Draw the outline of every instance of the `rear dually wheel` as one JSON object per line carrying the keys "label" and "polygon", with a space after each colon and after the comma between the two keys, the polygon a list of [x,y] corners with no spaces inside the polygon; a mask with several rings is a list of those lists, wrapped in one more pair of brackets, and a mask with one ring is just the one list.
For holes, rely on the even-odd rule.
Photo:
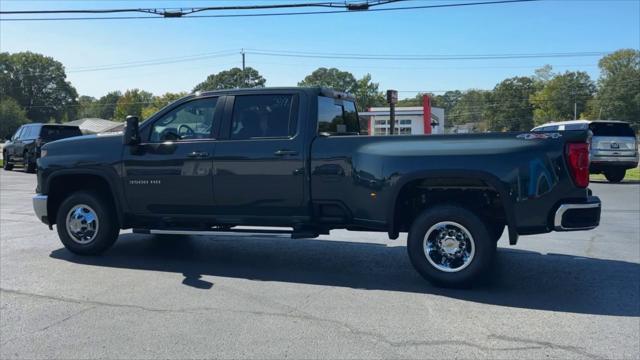
{"label": "rear dually wheel", "polygon": [[426,279],[440,286],[451,287],[469,286],[489,269],[495,253],[495,237],[481,218],[465,208],[453,205],[442,205],[425,210],[414,222],[409,233],[407,248],[411,262],[418,272]]}

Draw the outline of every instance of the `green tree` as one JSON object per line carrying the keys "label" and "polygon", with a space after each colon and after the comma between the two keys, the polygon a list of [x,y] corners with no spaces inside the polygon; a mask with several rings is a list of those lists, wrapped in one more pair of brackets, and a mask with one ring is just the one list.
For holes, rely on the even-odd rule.
{"label": "green tree", "polygon": [[569,120],[574,118],[574,104],[577,109],[577,115],[585,111],[588,101],[592,98],[595,91],[595,86],[587,73],[579,71],[575,72],[568,71],[562,74],[556,75],[544,85],[544,87],[533,94],[529,99],[535,108],[534,113],[534,120],[535,124],[540,124],[551,121],[556,121]]}
{"label": "green tree", "polygon": [[158,111],[169,104],[187,95],[187,92],[173,93],[168,92],[160,96],[153,96],[151,103],[143,108],[142,113],[142,118],[147,119],[153,115]]}
{"label": "green tree", "polygon": [[0,139],[4,139],[14,134],[19,126],[29,122],[25,111],[20,106],[16,100],[6,96],[2,96],[0,99]]}
{"label": "green tree", "polygon": [[123,96],[118,99],[115,109],[114,116],[114,121],[124,121],[126,116],[130,115],[142,118],[142,110],[152,102],[153,96],[152,94],[143,90],[135,89],[125,91]]}
{"label": "green tree", "polygon": [[57,123],[74,117],[77,94],[76,90],[66,79],[66,74],[62,64],[50,57],[30,52],[21,52],[13,54],[0,53],[0,97],[8,96],[16,100],[20,106],[26,110],[27,117],[33,121],[47,122],[53,118]]}
{"label": "green tree", "polygon": [[353,74],[347,71],[342,71],[336,68],[327,68],[321,67],[311,73],[298,83],[298,86],[307,87],[313,87],[318,86],[331,88],[338,91],[350,93],[356,97],[356,102],[358,109],[362,111],[368,108],[378,106],[386,106],[386,98],[385,94],[379,91],[379,84],[372,81],[372,76],[369,74],[364,75],[361,79],[357,79]]}
{"label": "green tree", "polygon": [[239,88],[254,88],[265,87],[266,79],[260,75],[258,71],[250,67],[246,67],[244,71],[241,69],[236,67],[218,73],[209,75],[204,82],[202,82],[194,87],[193,92],[202,91]]}
{"label": "green tree", "polygon": [[351,93],[355,93],[358,86],[358,82],[352,73],[345,71],[341,71],[336,68],[326,68],[322,67],[317,69],[307,76],[302,81],[298,83],[298,86],[307,87],[319,86],[324,87],[328,87],[338,91]]}
{"label": "green tree", "polygon": [[79,119],[86,118],[95,118],[99,117],[99,109],[100,109],[98,101],[94,97],[82,95],[78,99],[77,114],[76,114]]}
{"label": "green tree", "polygon": [[371,107],[380,106],[384,106],[386,103],[385,95],[379,91],[379,84],[371,81],[371,74],[367,74],[357,81],[353,92],[356,98],[356,103],[359,110],[363,111]]}
{"label": "green tree", "polygon": [[451,125],[456,125],[469,123],[473,123],[477,124],[477,128],[481,129],[485,128],[485,123],[487,105],[489,98],[489,92],[481,90],[472,89],[462,93],[451,110],[446,116],[446,118]]}
{"label": "green tree", "polygon": [[534,69],[534,73],[533,80],[541,87],[549,81],[556,75],[553,71],[553,69],[551,65],[547,64],[542,67],[535,70]]}
{"label": "green tree", "polygon": [[495,131],[529,131],[533,126],[533,113],[534,109],[529,99],[536,91],[536,84],[535,80],[529,77],[515,77],[504,80],[497,85],[489,95],[490,103],[487,107],[487,122],[488,129]]}
{"label": "green tree", "polygon": [[[458,90],[448,91],[441,95],[435,95],[431,93],[426,93],[426,94],[430,96],[432,106],[437,107],[444,108],[446,113],[450,112],[462,96],[462,92]],[[418,93],[414,96],[416,97],[399,100],[397,106],[423,106],[423,97],[425,93]]]}
{"label": "green tree", "polygon": [[[414,97],[402,99],[399,99],[396,105],[396,106],[401,107],[409,107],[422,106],[423,104],[423,93],[417,93]],[[428,94],[431,95],[432,97],[432,94]],[[386,99],[385,102],[386,104]]]}
{"label": "green tree", "polygon": [[594,100],[589,103],[589,109],[585,115],[592,119],[608,119],[625,120],[634,124],[636,128],[640,127],[640,51],[631,49],[624,49],[617,51],[602,58],[599,62],[599,67],[601,71],[600,77],[598,81],[598,87],[597,94]]}
{"label": "green tree", "polygon": [[110,120],[115,118],[115,111],[118,100],[122,97],[122,93],[119,91],[112,91],[103,96],[99,98],[96,105],[98,109],[98,117],[104,119]]}

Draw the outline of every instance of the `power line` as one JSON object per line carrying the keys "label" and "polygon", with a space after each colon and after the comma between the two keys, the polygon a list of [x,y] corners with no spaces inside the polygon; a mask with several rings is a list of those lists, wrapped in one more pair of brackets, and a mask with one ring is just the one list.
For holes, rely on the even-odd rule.
{"label": "power line", "polygon": [[279,9],[290,8],[309,8],[313,7],[353,9],[358,8],[376,6],[389,3],[407,1],[409,0],[389,0],[385,1],[376,1],[372,3],[367,2],[359,4],[355,4],[328,2],[305,3],[283,4],[253,5],[229,6],[214,6],[202,7],[180,8],[135,8],[113,9],[76,9],[54,10],[29,10],[7,11],[0,11],[0,14],[11,15],[38,14],[99,14],[122,13],[143,13],[168,17],[180,17],[195,13],[209,11],[249,10]]}
{"label": "power line", "polygon": [[177,63],[191,61],[203,60],[215,58],[227,57],[232,56],[237,54],[235,51],[233,52],[229,52],[207,55],[205,55],[187,58],[161,61],[153,61],[134,63],[130,64],[122,63],[118,65],[105,65],[92,67],[88,67],[73,69],[71,69],[67,72],[72,73],[90,72],[97,71],[120,69],[125,69],[139,67],[161,65]]}
{"label": "power line", "polygon": [[475,55],[471,54],[455,55],[388,55],[366,54],[348,54],[328,53],[324,54],[320,53],[306,53],[286,51],[281,51],[255,50],[247,49],[246,52],[255,55],[282,57],[307,58],[334,59],[365,60],[405,61],[427,61],[450,60],[488,60],[511,59],[559,58],[576,57],[588,57],[601,56],[611,53],[606,51],[588,52],[543,53],[500,54],[479,54]]}
{"label": "power line", "polygon": [[98,14],[121,13],[143,13],[168,17],[177,17],[186,16],[194,13],[210,11],[249,10],[281,9],[294,8],[310,8],[314,7],[329,8],[341,8],[349,10],[366,10],[372,7],[393,3],[411,1],[409,0],[376,0],[356,3],[340,2],[321,2],[303,3],[281,4],[253,5],[217,6],[178,8],[132,8],[110,9],[75,9],[53,10],[34,10],[0,11],[0,14],[11,15],[38,14]]}
{"label": "power line", "polygon": [[[460,7],[489,5],[508,4],[530,2],[536,2],[542,0],[497,0],[495,1],[472,2],[460,3],[446,4],[411,6],[377,8],[357,9],[349,9],[348,7],[342,10],[318,11],[277,12],[256,13],[244,14],[226,14],[204,15],[176,15],[180,13],[160,16],[116,16],[94,17],[48,17],[26,18],[0,18],[0,21],[72,21],[95,20],[132,20],[151,19],[174,18],[184,19],[207,18],[225,18],[248,17],[283,16],[309,15],[338,14],[387,11],[398,11]],[[17,14],[7,14],[11,16]],[[380,5],[388,3],[380,3]]]}

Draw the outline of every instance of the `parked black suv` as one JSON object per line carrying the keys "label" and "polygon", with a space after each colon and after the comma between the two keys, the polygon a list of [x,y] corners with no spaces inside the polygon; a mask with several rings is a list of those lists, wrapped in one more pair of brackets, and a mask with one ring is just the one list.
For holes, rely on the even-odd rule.
{"label": "parked black suv", "polygon": [[11,170],[16,163],[23,164],[27,172],[34,172],[36,168],[36,161],[40,156],[41,148],[45,143],[61,139],[82,135],[78,126],[51,124],[34,123],[21,126],[6,144],[3,149],[4,169]]}

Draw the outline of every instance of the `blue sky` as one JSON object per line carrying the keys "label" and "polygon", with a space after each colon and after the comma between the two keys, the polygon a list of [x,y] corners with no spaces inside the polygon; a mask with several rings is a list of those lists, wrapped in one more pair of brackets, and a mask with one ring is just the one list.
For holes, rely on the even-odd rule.
{"label": "blue sky", "polygon": [[[99,97],[109,91],[139,88],[158,94],[166,92],[189,91],[208,75],[241,64],[240,48],[331,53],[447,55],[611,51],[621,48],[640,48],[640,0],[614,1],[548,0],[538,2],[485,6],[368,13],[250,18],[234,18],[19,22],[0,22],[0,49],[5,52],[32,51],[54,57],[66,66],[69,78],[80,94]],[[535,68],[551,63],[556,71],[586,70],[595,80],[598,76],[597,57],[553,58],[544,59],[400,61],[315,59],[273,57],[248,53],[247,65],[258,69],[270,86],[294,85],[317,67],[335,67],[352,72],[358,77],[370,72],[381,89],[394,88],[402,91],[401,97],[412,96],[415,91],[436,91],[473,88],[488,89],[506,77],[532,74]],[[0,0],[1,10],[36,9],[163,7],[181,7],[262,2],[268,1],[19,1]],[[81,72],[83,67],[228,51],[233,52],[228,56],[133,68]],[[468,1],[415,1],[406,3],[419,5]],[[281,4],[290,0],[272,1]]]}

